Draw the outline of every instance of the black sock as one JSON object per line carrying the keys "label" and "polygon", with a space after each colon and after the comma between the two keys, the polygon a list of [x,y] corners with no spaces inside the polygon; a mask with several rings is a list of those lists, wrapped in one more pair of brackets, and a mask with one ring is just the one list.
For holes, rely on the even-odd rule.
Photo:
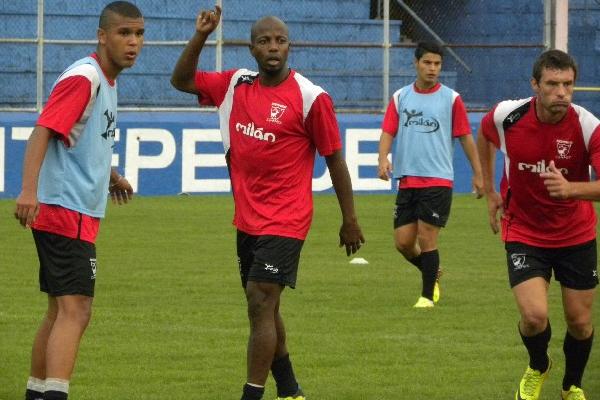
{"label": "black sock", "polygon": [[26,392],[25,396],[25,400],[39,400],[44,398],[44,394],[41,392],[29,389],[27,389]]}
{"label": "black sock", "polygon": [[549,342],[551,338],[551,326],[549,320],[545,330],[533,336],[523,336],[519,330],[520,335],[525,346],[529,354],[530,360],[529,364],[530,368],[544,373],[549,368],[549,360],[547,352]]}
{"label": "black sock", "polygon": [[298,383],[295,377],[290,359],[288,354],[273,361],[271,368],[272,375],[276,382],[278,397],[290,397],[297,393],[298,389]]}
{"label": "black sock", "polygon": [[438,249],[426,252],[422,252],[420,256],[421,260],[422,284],[422,296],[430,300],[433,300],[433,293],[439,267],[439,254]]}
{"label": "black sock", "polygon": [[241,399],[242,400],[261,400],[264,392],[264,387],[260,387],[252,386],[248,384],[245,384],[243,388],[243,393]]}
{"label": "black sock", "polygon": [[67,400],[68,396],[68,394],[64,392],[58,391],[45,391],[43,399],[46,400]]}
{"label": "black sock", "polygon": [[421,254],[419,254],[419,255],[413,258],[407,260],[421,271],[422,269],[422,265]]}
{"label": "black sock", "polygon": [[593,331],[589,338],[582,340],[578,340],[575,338],[567,331],[563,345],[563,349],[565,356],[565,374],[563,380],[563,390],[568,390],[572,384],[577,387],[581,387],[581,383],[585,367],[591,351],[593,339]]}

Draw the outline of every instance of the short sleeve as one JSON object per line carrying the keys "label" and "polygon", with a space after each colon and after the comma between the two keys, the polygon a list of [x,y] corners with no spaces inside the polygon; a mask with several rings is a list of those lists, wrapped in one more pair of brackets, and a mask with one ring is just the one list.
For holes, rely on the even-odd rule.
{"label": "short sleeve", "polygon": [[452,108],[452,137],[455,138],[471,134],[471,130],[467,114],[465,105],[460,96],[457,96],[454,100]]}
{"label": "short sleeve", "polygon": [[307,115],[304,125],[307,133],[315,145],[318,151],[321,156],[327,156],[342,148],[341,140],[338,123],[334,112],[333,103],[330,97],[327,93],[323,92],[314,101]]}
{"label": "short sleeve", "polygon": [[58,82],[52,91],[46,104],[37,122],[37,125],[43,126],[57,133],[62,141],[68,146],[69,144],[68,138],[74,126],[82,117],[91,99],[92,87],[92,83],[87,77],[79,75],[72,75]]}
{"label": "short sleeve", "polygon": [[600,124],[595,129],[591,136],[589,144],[589,151],[590,163],[594,170],[596,174],[596,176],[600,176]]}
{"label": "short sleeve", "polygon": [[390,134],[395,137],[397,133],[399,125],[399,115],[393,97],[390,101],[386,110],[382,124],[382,131]]}
{"label": "short sleeve", "polygon": [[481,124],[481,131],[485,138],[492,142],[498,148],[500,147],[500,143],[499,134],[496,126],[494,122],[494,114],[496,109],[496,105],[492,110],[487,113],[482,119]]}
{"label": "short sleeve", "polygon": [[237,70],[228,70],[230,71],[218,72],[213,72],[197,71],[195,77],[195,82],[198,93],[198,100],[201,105],[208,106],[214,106],[219,107],[224,99],[230,84],[231,78]]}

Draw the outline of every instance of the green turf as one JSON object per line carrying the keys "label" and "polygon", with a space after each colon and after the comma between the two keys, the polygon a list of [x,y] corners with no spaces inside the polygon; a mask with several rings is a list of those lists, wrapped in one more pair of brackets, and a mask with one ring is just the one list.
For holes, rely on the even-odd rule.
{"label": "green turf", "polygon": [[[357,195],[356,202],[367,243],[358,255],[369,260],[369,265],[352,265],[336,243],[340,218],[335,196],[315,196],[315,217],[311,232],[303,249],[297,290],[285,290],[282,308],[288,331],[288,341],[298,377],[310,400],[457,399],[510,399],[528,360],[516,331],[518,316],[506,278],[503,247],[498,237],[490,234],[484,203],[467,196],[455,196],[450,222],[439,238],[443,269],[442,300],[434,310],[412,310],[419,293],[421,279],[415,270],[394,251],[391,226],[393,195]],[[245,376],[245,349],[248,331],[244,301],[237,271],[230,196],[187,196],[183,197],[139,198],[125,208],[110,206],[98,240],[98,278],[93,318],[84,338],[71,387],[71,398],[81,400],[116,399],[216,400],[239,399]],[[37,287],[37,259],[30,233],[20,228],[12,217],[14,200],[1,200],[0,205],[0,400],[21,399],[28,372],[30,344],[46,304]],[[555,364],[541,398],[558,399],[563,370],[562,340],[564,332],[559,286],[553,281],[550,294],[550,316],[554,332],[550,352]],[[600,400],[600,350],[597,339],[583,380],[590,400]],[[273,380],[268,380],[265,399],[275,398]],[[596,300],[595,321],[600,321],[600,306]]]}

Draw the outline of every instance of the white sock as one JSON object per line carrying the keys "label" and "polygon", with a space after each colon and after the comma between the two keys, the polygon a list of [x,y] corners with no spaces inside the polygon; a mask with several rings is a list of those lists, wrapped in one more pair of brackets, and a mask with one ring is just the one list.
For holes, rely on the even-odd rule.
{"label": "white sock", "polygon": [[45,382],[46,382],[45,387],[45,391],[56,391],[66,393],[68,393],[69,387],[69,381],[67,380],[56,378],[47,378]]}
{"label": "white sock", "polygon": [[37,392],[42,393],[44,393],[45,389],[45,381],[46,380],[37,378],[31,376],[28,378],[27,385],[27,389]]}

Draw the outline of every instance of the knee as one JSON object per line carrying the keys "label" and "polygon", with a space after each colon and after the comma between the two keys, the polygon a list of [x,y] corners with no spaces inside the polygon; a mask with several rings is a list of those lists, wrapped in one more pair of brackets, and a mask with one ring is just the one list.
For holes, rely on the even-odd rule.
{"label": "knee", "polygon": [[523,332],[522,333],[528,336],[532,334],[536,334],[541,332],[545,330],[548,322],[548,316],[546,312],[539,310],[533,310],[522,313],[521,319],[522,323]]}
{"label": "knee", "polygon": [[267,291],[248,289],[246,294],[248,309],[248,315],[251,320],[259,319],[266,315],[270,315],[273,316],[277,303],[278,298],[275,294]]}
{"label": "knee", "polygon": [[569,333],[578,340],[582,340],[588,338],[592,334],[593,328],[592,324],[591,317],[584,315],[579,315],[575,316],[567,316],[566,321]]}
{"label": "knee", "polygon": [[414,257],[415,249],[415,243],[411,241],[407,241],[400,239],[396,239],[395,242],[395,246],[398,252],[399,252],[405,256],[405,257],[410,258]]}
{"label": "knee", "polygon": [[63,318],[67,319],[75,323],[83,328],[87,327],[91,318],[92,312],[91,302],[79,302],[65,307],[59,308],[58,315]]}

